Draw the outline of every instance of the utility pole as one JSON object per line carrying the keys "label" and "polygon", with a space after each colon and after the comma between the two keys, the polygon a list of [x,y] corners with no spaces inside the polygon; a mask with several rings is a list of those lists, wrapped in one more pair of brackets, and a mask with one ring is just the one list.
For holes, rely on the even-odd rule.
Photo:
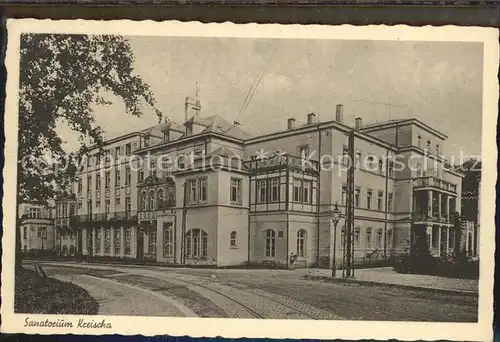
{"label": "utility pole", "polygon": [[347,235],[345,253],[345,269],[346,267],[345,277],[350,277],[354,275],[353,269],[354,249],[354,242],[353,238],[354,226],[354,160],[354,130],[351,129],[348,136],[348,146],[349,166],[347,174],[346,216],[346,225],[345,232]]}

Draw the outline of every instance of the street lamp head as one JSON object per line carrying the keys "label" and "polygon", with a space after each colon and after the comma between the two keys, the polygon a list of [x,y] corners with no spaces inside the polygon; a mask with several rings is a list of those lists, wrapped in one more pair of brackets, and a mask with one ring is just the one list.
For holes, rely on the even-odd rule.
{"label": "street lamp head", "polygon": [[332,213],[332,220],[334,224],[336,224],[338,223],[340,219],[340,215],[341,213],[337,203],[335,203],[334,209]]}

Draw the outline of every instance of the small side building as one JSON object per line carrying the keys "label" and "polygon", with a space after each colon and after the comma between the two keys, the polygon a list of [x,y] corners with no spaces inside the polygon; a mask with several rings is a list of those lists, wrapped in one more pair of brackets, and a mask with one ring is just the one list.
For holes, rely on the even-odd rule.
{"label": "small side building", "polygon": [[50,250],[54,249],[54,240],[53,209],[43,204],[35,203],[21,203],[18,208],[19,212],[20,221],[21,247],[24,252]]}

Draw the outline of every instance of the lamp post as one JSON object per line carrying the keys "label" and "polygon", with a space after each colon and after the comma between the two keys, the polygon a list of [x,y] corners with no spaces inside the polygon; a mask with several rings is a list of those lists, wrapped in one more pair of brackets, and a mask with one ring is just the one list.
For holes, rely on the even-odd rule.
{"label": "lamp post", "polygon": [[334,226],[333,256],[332,265],[332,277],[336,277],[336,250],[337,242],[336,244],[337,236],[337,226],[340,219],[340,214],[341,214],[337,203],[335,203],[335,206],[333,211],[331,214],[331,219]]}

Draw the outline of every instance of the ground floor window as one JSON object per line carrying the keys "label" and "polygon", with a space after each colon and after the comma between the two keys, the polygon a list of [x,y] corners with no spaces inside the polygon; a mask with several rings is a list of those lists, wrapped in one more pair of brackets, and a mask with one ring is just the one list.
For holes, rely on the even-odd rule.
{"label": "ground floor window", "polygon": [[104,249],[106,254],[108,254],[110,253],[111,241],[111,232],[110,228],[106,228],[105,231]]}
{"label": "ground floor window", "polygon": [[207,233],[200,229],[191,229],[186,235],[186,255],[189,257],[207,257],[207,247],[208,237]]}
{"label": "ground floor window", "polygon": [[149,252],[152,254],[156,254],[157,252],[157,245],[156,247],[157,240],[157,236],[156,231],[151,231],[149,235]]}
{"label": "ground floor window", "polygon": [[119,255],[121,252],[121,236],[120,234],[121,232],[119,228],[114,230],[114,241],[115,247],[114,245],[115,250],[115,254]]}
{"label": "ground floor window", "polygon": [[125,229],[125,254],[129,255],[130,253],[131,255],[131,228],[129,227]]}
{"label": "ground floor window", "polygon": [[173,235],[173,224],[170,222],[166,222],[164,223],[163,224],[163,252],[164,256],[168,256],[169,257],[173,256],[174,252],[173,251],[174,242]]}
{"label": "ground floor window", "polygon": [[99,229],[94,230],[94,231],[96,235],[95,240],[95,247],[96,253],[100,253],[101,251],[101,233],[100,229]]}
{"label": "ground floor window", "polygon": [[371,248],[372,242],[372,228],[367,228],[366,233],[366,242],[365,247],[367,248]]}
{"label": "ground floor window", "polygon": [[275,231],[270,229],[269,229],[264,232],[265,240],[265,256],[268,257],[275,257],[276,247],[275,235]]}
{"label": "ground floor window", "polygon": [[354,236],[354,247],[359,248],[360,242],[360,227],[356,227],[355,229]]}
{"label": "ground floor window", "polygon": [[388,230],[387,233],[387,246],[390,248],[392,248],[392,230]]}
{"label": "ground floor window", "polygon": [[237,233],[238,232],[234,231],[232,233],[231,231],[230,238],[230,248],[237,248]]}
{"label": "ground floor window", "polygon": [[383,233],[382,229],[378,229],[377,232],[376,244],[377,248],[381,248],[382,246],[382,241],[383,241],[382,237]]}
{"label": "ground floor window", "polygon": [[433,226],[432,229],[432,248],[438,248],[439,238],[439,227],[435,226]]}
{"label": "ground floor window", "polygon": [[304,230],[299,230],[297,233],[297,256],[300,257],[305,257],[306,255],[306,240],[307,232]]}

